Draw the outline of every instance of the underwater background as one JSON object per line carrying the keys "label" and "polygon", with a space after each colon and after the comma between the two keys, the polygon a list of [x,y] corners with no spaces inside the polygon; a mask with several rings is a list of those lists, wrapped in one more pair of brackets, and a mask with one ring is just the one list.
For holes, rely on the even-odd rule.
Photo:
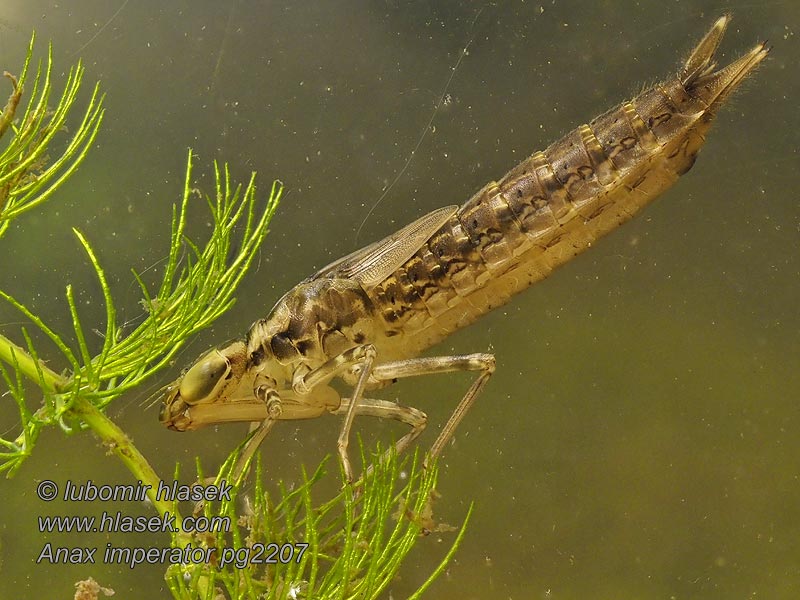
{"label": "underwater background", "polygon": [[[5,0],[0,9],[0,69],[19,73],[32,29],[37,31],[37,58],[52,40],[57,82],[79,57],[85,62],[84,102],[97,79],[106,95],[102,130],[84,165],[50,202],[18,219],[1,241],[0,285],[63,333],[72,329],[63,287],[74,284],[84,325],[102,329],[105,315],[100,289],[70,227],[83,230],[108,273],[122,322],[138,323],[143,311],[131,267],[155,282],[168,248],[171,207],[181,196],[187,147],[194,148],[197,186],[213,191],[212,160],[226,160],[239,181],[257,170],[263,194],[277,177],[287,189],[257,263],[239,291],[236,308],[203,333],[146,389],[118,400],[107,410],[164,477],[193,473],[195,456],[211,471],[244,436],[247,425],[226,425],[183,434],[167,431],[144,401],[207,348],[242,335],[284,292],[320,267],[440,206],[461,203],[530,154],[671,72],[721,13],[734,14],[719,55],[724,65],[765,38],[774,46],[768,60],[723,109],[694,168],[641,215],[513,301],[431,350],[435,354],[493,351],[499,368],[443,455],[435,517],[459,525],[472,501],[476,507],[460,552],[425,597],[484,600],[502,598],[792,598],[800,596],[800,166],[798,121],[800,4],[792,3],[661,2],[427,2],[83,1]],[[131,483],[129,473],[88,433],[67,436],[50,427],[14,479],[0,481],[0,598],[72,598],[74,582],[91,576],[121,597],[168,598],[161,566],[34,564],[45,541],[71,546],[160,546],[166,537],[116,533],[89,536],[39,534],[35,517],[42,514],[96,515],[98,506],[39,501],[34,490],[39,479]],[[298,481],[300,464],[314,465],[335,448],[339,419],[280,423],[261,448],[267,473],[276,480]],[[400,383],[381,395],[427,411],[430,426],[418,444],[429,445],[472,379],[456,374]],[[428,577],[455,534],[435,533],[420,541],[386,598],[404,598]],[[356,429],[368,439],[390,440],[404,432],[398,425],[359,418]],[[0,332],[20,342],[21,317],[11,307],[1,305]],[[0,396],[0,430],[14,430],[16,410],[9,397]],[[102,509],[150,515],[146,507],[120,504]],[[207,231],[206,216],[198,209],[192,231]]]}

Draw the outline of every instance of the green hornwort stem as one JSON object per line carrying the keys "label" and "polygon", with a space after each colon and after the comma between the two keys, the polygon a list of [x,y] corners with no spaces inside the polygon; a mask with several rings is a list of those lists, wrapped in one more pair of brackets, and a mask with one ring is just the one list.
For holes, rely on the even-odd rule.
{"label": "green hornwort stem", "polygon": [[[146,459],[136,447],[122,429],[86,399],[78,395],[74,401],[70,410],[71,414],[85,423],[122,461],[134,476],[142,484],[150,486],[148,490],[148,496],[160,515],[170,512],[175,513],[175,507],[171,501],[157,499],[156,494],[161,478],[157,475]],[[181,516],[176,514],[176,521],[180,526]],[[187,544],[190,536],[186,536]]]}
{"label": "green hornwort stem", "polygon": [[[171,502],[157,499],[155,494],[161,479],[154,471],[145,458],[133,444],[126,434],[112,421],[80,394],[76,394],[69,411],[71,415],[83,421],[123,462],[137,479],[143,484],[151,486],[148,495],[159,514],[174,510]],[[44,392],[57,393],[63,390],[69,382],[40,362],[37,364],[30,354],[4,336],[0,335],[0,359],[12,365],[16,364],[19,370],[32,381],[39,385],[45,384]],[[176,522],[180,523],[180,516],[176,514]]]}
{"label": "green hornwort stem", "polygon": [[[27,351],[20,347],[4,336],[0,333],[0,359],[11,365],[17,364],[20,371],[32,381],[38,385],[42,383],[46,386],[44,391],[51,392],[56,392],[64,388],[67,384],[67,380],[47,367],[40,361],[37,369],[36,362]],[[44,376],[40,379],[40,373]]]}
{"label": "green hornwort stem", "polygon": [[4,71],[3,76],[9,79],[12,83],[13,91],[0,115],[0,138],[4,134],[12,122],[18,105],[22,96],[22,91],[18,84],[18,80],[10,73]]}

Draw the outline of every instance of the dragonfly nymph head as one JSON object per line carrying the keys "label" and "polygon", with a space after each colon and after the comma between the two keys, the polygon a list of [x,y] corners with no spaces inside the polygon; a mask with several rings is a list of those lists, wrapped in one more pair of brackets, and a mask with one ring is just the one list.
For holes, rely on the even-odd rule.
{"label": "dragonfly nymph head", "polygon": [[196,429],[209,423],[204,419],[198,420],[192,411],[193,407],[208,407],[212,405],[226,403],[240,385],[247,369],[247,349],[244,341],[239,340],[230,343],[223,347],[213,349],[196,361],[186,372],[167,388],[162,409],[159,416],[162,423],[170,429],[181,431]]}

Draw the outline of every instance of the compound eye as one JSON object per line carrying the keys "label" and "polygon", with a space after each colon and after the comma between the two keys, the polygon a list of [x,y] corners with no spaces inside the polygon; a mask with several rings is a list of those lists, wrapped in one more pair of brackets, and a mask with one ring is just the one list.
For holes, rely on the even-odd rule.
{"label": "compound eye", "polygon": [[180,397],[188,404],[194,404],[205,401],[213,400],[231,369],[229,361],[215,349],[190,368],[183,377],[180,386]]}

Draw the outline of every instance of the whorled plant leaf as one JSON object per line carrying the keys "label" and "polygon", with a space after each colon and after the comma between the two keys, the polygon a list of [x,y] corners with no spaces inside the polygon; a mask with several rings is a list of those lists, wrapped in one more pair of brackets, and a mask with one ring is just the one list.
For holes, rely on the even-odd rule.
{"label": "whorled plant leaf", "polygon": [[[211,522],[232,524],[230,529],[173,540],[176,550],[190,545],[199,553],[209,549],[211,560],[172,565],[165,576],[173,597],[212,600],[221,596],[232,600],[304,598],[319,600],[379,598],[395,578],[412,547],[436,529],[454,533],[449,549],[426,581],[410,598],[419,598],[452,558],[464,534],[471,508],[460,529],[433,524],[431,506],[438,471],[435,463],[422,467],[417,454],[400,458],[393,451],[383,456],[379,447],[370,457],[365,457],[362,449],[362,461],[373,466],[355,486],[348,485],[342,472],[342,491],[321,503],[316,497],[316,486],[326,475],[324,462],[310,475],[302,468],[302,483],[290,489],[281,483],[277,495],[267,492],[263,484],[266,474],[258,460],[253,489],[238,482],[233,487],[229,500],[202,503],[199,512]],[[218,486],[234,480],[241,445],[223,466],[213,482]],[[198,481],[207,481],[198,465]],[[274,560],[267,561],[270,552],[274,552]]]}
{"label": "whorled plant leaf", "polygon": [[59,150],[54,161],[47,157],[55,140],[65,136],[67,119],[73,110],[81,87],[84,69],[80,62],[69,70],[61,96],[53,102],[51,79],[53,65],[51,48],[44,66],[39,62],[32,81],[29,77],[35,37],[32,35],[23,69],[18,78],[6,71],[2,73],[12,90],[0,116],[0,144],[4,144],[0,153],[0,238],[13,219],[47,201],[76,170],[85,157],[95,138],[103,118],[103,98],[96,84],[86,106],[80,123],[68,137],[64,148]]}
{"label": "whorled plant leaf", "polygon": [[[245,186],[233,184],[226,165],[220,169],[215,163],[216,194],[205,203],[210,211],[213,226],[209,239],[204,243],[192,240],[186,232],[187,212],[192,209],[192,155],[189,151],[183,196],[180,206],[174,208],[168,259],[159,289],[152,294],[137,273],[132,274],[141,287],[148,313],[138,327],[125,336],[119,335],[113,295],[97,254],[83,234],[74,229],[76,236],[97,276],[106,305],[106,318],[104,344],[99,354],[92,356],[86,342],[87,337],[76,306],[71,285],[66,288],[66,298],[72,317],[77,348],[70,348],[64,339],[19,300],[0,290],[0,297],[16,308],[50,339],[70,366],[70,372],[64,376],[57,375],[37,361],[30,361],[20,355],[30,356],[35,350],[30,343],[27,352],[0,334],[0,357],[36,384],[49,383],[43,387],[48,401],[38,410],[21,413],[20,432],[16,439],[3,441],[19,449],[15,456],[26,456],[32,449],[28,446],[43,426],[57,423],[68,429],[72,427],[66,420],[76,396],[100,409],[123,393],[140,385],[149,377],[168,364],[190,336],[210,324],[233,305],[235,290],[257,253],[282,192],[282,185],[276,181],[272,185],[269,197],[263,205],[258,202],[254,174]],[[0,454],[0,470],[18,466],[19,461]],[[12,359],[13,348],[17,348],[16,359]],[[233,253],[234,237],[237,250]]]}

